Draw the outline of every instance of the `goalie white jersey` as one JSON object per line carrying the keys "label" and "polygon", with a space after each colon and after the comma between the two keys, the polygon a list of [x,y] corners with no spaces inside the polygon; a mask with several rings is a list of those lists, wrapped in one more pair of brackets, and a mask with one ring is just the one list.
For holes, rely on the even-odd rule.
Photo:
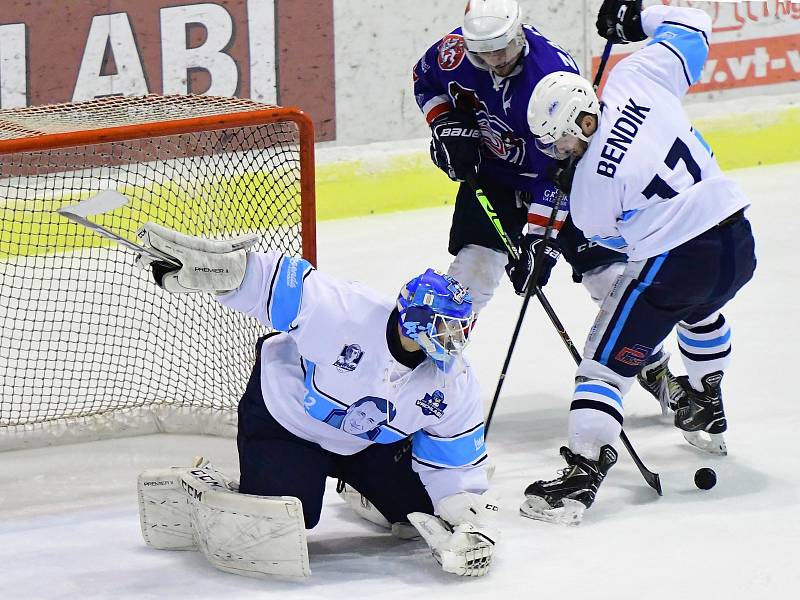
{"label": "goalie white jersey", "polygon": [[263,324],[284,331],[265,340],[261,353],[261,389],[267,409],[282,426],[295,435],[340,455],[351,455],[375,443],[393,443],[412,435],[412,461],[435,506],[441,498],[463,491],[482,493],[489,487],[484,467],[487,456],[484,441],[483,411],[478,384],[471,367],[462,356],[448,372],[440,371],[429,358],[412,370],[393,359],[387,340],[387,326],[395,306],[395,302],[358,283],[345,283],[315,270],[306,260],[273,253],[249,253],[244,281],[238,289],[216,297],[221,304],[256,318]]}
{"label": "goalie white jersey", "polygon": [[577,168],[571,195],[571,209],[574,222],[592,240],[627,254],[630,260],[641,260],[659,255],[699,235],[749,203],[737,184],[723,175],[709,146],[691,125],[680,103],[691,84],[699,80],[708,53],[711,19],[702,10],[653,5],[642,13],[643,30],[651,39],[647,45],[613,67],[602,95],[602,109],[598,129]]}

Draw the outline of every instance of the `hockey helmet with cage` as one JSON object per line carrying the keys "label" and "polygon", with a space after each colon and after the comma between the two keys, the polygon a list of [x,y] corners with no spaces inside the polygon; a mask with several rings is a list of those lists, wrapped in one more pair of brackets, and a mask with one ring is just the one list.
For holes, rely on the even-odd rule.
{"label": "hockey helmet with cage", "polygon": [[473,65],[484,70],[491,70],[503,76],[509,75],[526,46],[521,20],[521,10],[517,0],[469,0],[466,9],[462,29],[468,58]]}
{"label": "hockey helmet with cage", "polygon": [[416,277],[403,286],[397,300],[401,334],[419,345],[424,352],[431,358],[439,369],[447,371],[455,358],[459,355],[468,342],[468,336],[475,318],[471,296],[468,290],[452,277],[429,268],[426,272]]}
{"label": "hockey helmet with cage", "polygon": [[529,127],[536,139],[536,147],[547,155],[560,160],[572,156],[578,148],[587,146],[593,135],[583,133],[580,121],[584,114],[599,116],[600,104],[597,96],[590,82],[578,74],[560,71],[548,74],[540,80],[534,89],[529,102],[527,116]]}

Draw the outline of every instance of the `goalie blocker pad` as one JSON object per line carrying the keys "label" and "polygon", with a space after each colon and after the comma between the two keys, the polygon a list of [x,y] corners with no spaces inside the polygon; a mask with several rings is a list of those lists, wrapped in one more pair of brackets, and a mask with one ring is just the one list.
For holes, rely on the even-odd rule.
{"label": "goalie blocker pad", "polygon": [[211,564],[220,570],[252,577],[282,576],[287,577],[308,577],[310,573],[302,505],[297,498],[247,495],[230,490],[224,476],[209,467],[201,468],[174,468],[149,470],[139,474],[138,485],[140,523],[145,542],[153,548],[171,550],[200,550]]}

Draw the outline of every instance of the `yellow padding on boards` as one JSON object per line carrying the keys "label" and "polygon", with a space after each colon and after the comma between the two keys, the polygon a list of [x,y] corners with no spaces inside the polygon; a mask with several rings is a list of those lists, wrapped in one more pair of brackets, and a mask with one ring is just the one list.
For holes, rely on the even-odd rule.
{"label": "yellow padding on boards", "polygon": [[[135,199],[117,214],[95,217],[95,221],[132,238],[137,226],[147,220],[154,220],[187,233],[253,230],[259,223],[270,222],[275,226],[296,224],[298,216],[296,205],[299,191],[293,184],[287,187],[278,177],[259,173],[219,179],[189,194],[176,183],[144,189],[129,185],[118,190]],[[388,158],[378,166],[359,161],[318,165],[316,175],[318,221],[443,206],[454,202],[457,186],[432,164],[426,152]],[[777,114],[736,116],[695,121],[695,125],[714,151],[723,171],[800,160],[800,109],[790,109]],[[56,214],[56,209],[86,198],[89,194],[80,193],[55,200],[10,201],[0,198],[0,219],[4,224],[0,236],[0,260],[14,257],[61,253],[74,249],[103,246],[111,243],[77,225],[70,223]],[[211,200],[225,209],[211,216],[206,209]],[[30,211],[32,203],[38,208]]]}
{"label": "yellow padding on boards", "polygon": [[[432,164],[426,153],[419,153],[412,156],[390,160],[380,169],[369,171],[359,162],[339,163],[317,166],[317,214],[319,220],[343,218],[440,206],[454,202],[457,186]],[[723,170],[728,170],[787,162],[800,161],[800,109],[794,109],[755,118],[751,113],[745,118],[738,116],[722,119],[697,120],[695,124],[714,152]]]}
{"label": "yellow padding on boards", "polygon": [[[294,226],[299,222],[299,184],[288,178],[286,183],[274,174],[254,173],[219,178],[201,186],[173,181],[162,185],[152,185],[146,188],[132,185],[119,186],[116,190],[131,198],[128,204],[107,214],[94,216],[90,219],[134,241],[137,228],[146,221],[155,221],[185,233],[206,235],[259,230],[267,223],[276,228]],[[57,199],[0,200],[0,260],[21,256],[35,256],[63,253],[70,250],[107,246],[114,243],[55,213],[57,209],[88,198],[91,192],[77,190]],[[214,205],[214,212],[207,208]]]}
{"label": "yellow padding on boards", "polygon": [[722,119],[704,120],[698,119],[695,123],[696,129],[702,133],[714,152],[723,170],[728,170],[796,161],[800,161],[800,146],[797,142],[800,131],[800,108],[784,110],[779,114],[769,113],[758,115],[750,113],[744,116],[736,115]]}

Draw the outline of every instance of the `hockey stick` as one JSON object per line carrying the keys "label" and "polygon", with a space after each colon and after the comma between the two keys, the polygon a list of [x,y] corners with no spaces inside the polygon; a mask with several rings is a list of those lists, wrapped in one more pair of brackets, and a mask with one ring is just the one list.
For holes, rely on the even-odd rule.
{"label": "hockey stick", "polygon": [[179,267],[179,262],[174,258],[152,247],[145,247],[135,243],[100,225],[89,220],[88,216],[101,215],[123,206],[128,202],[129,198],[114,190],[104,190],[84,201],[56,210],[60,215],[91,230],[101,236],[111,240],[139,255],[145,255],[157,261],[164,261]]}
{"label": "hockey stick", "polygon": [[507,353],[485,423],[485,436],[488,436],[489,430],[500,394],[523,321],[532,292],[536,288],[536,284],[543,268],[544,258],[549,240],[558,211],[564,198],[563,193],[559,192],[548,220],[544,235],[541,251],[536,253],[532,271],[521,308]]}
{"label": "hockey stick", "polygon": [[611,51],[613,44],[611,41],[607,41],[603,51],[596,75],[593,82],[593,88],[596,93],[600,85],[604,71],[610,56]]}
{"label": "hockey stick", "polygon": [[505,231],[493,206],[481,188],[476,174],[471,174],[466,177],[467,184],[472,188],[475,195],[507,249],[508,252],[514,260],[519,260],[519,253],[515,245]]}
{"label": "hockey stick", "polygon": [[[549,218],[543,240],[543,248],[535,257],[533,271],[507,354],[485,424],[485,432],[487,436],[489,430],[498,399],[507,371],[510,361],[533,288],[540,289],[536,285],[549,241],[549,237],[559,208],[564,198],[564,194],[559,189],[559,194]],[[473,189],[477,198],[489,217],[504,243],[513,257],[518,260],[519,256],[518,251],[510,249],[510,239],[503,229],[488,199],[478,185],[476,176],[467,177],[467,181]],[[609,40],[605,45],[599,66],[594,79],[593,86],[595,90],[598,88],[610,56],[613,44]]]}
{"label": "hockey stick", "polygon": [[[484,435],[487,437],[499,397],[527,308],[532,291],[536,296],[577,365],[580,365],[581,357],[575,346],[540,287],[534,284],[538,279],[542,267],[544,254],[557,213],[563,199],[563,194],[559,194],[549,217],[544,239],[544,248],[541,254],[537,253],[532,274],[501,372],[486,421]],[[663,495],[659,474],[649,470],[640,458],[632,445],[625,432],[621,430],[620,439],[648,485],[656,491],[659,496]],[[487,210],[487,215],[495,214],[492,206],[484,194],[481,206],[488,206],[491,211]],[[498,231],[502,231],[504,237],[509,238],[498,221],[496,227]],[[472,185],[478,196],[478,188]]]}
{"label": "hockey stick", "polygon": [[[575,362],[579,366],[581,362],[582,358],[565,329],[543,292],[541,288],[537,286],[535,292],[542,306]],[[663,495],[659,474],[651,471],[645,466],[630,442],[624,430],[620,431],[620,439],[648,485],[656,491],[660,497]]]}

